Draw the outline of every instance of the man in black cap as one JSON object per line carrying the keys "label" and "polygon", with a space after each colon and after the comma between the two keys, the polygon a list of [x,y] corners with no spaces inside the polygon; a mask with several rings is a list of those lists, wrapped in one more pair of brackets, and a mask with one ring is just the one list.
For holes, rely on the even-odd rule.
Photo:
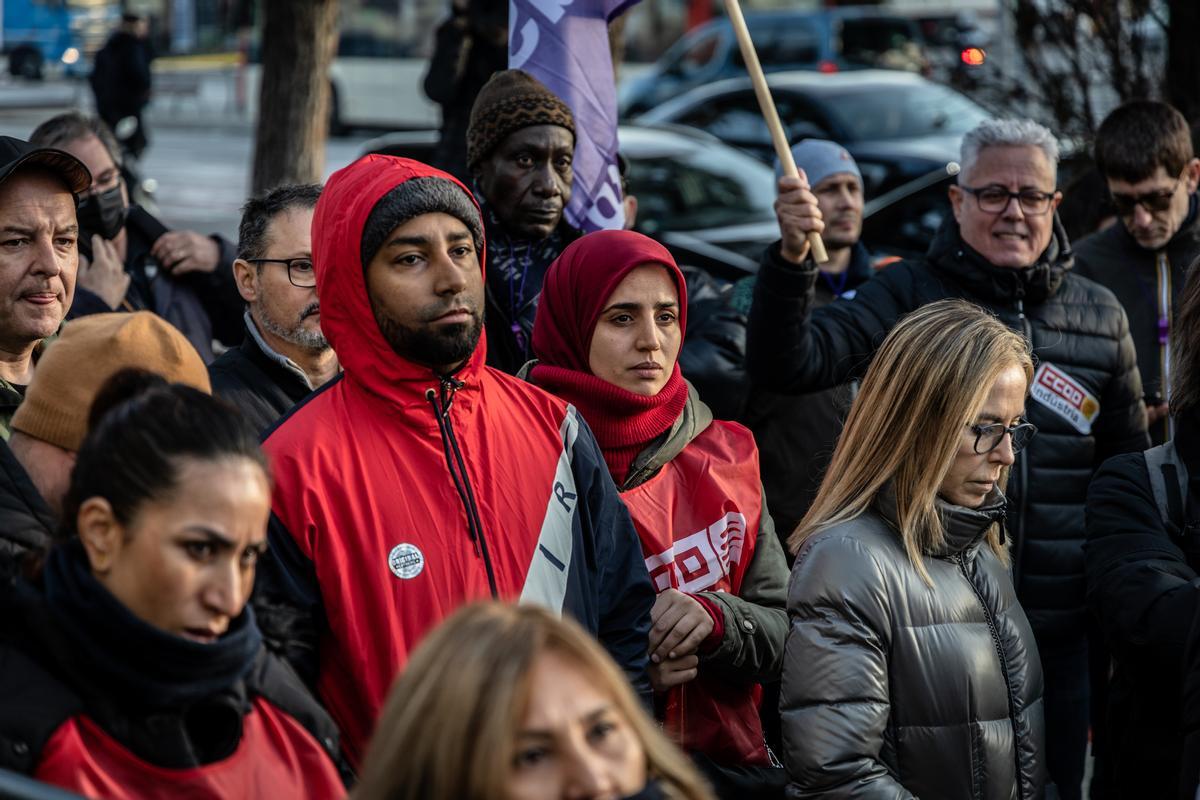
{"label": "man in black cap", "polygon": [[19,139],[0,136],[0,230],[0,437],[8,439],[12,415],[22,400],[44,340],[57,332],[72,301],[78,263],[76,197],[91,185],[91,175],[79,159],[59,150],[37,148]]}
{"label": "man in black cap", "polygon": [[487,283],[487,364],[514,375],[532,356],[529,348],[536,307],[546,269],[567,245],[582,234],[565,222],[563,214],[572,192],[575,125],[570,108],[535,78],[522,70],[508,70],[496,73],[481,90],[472,109],[467,136],[467,158],[485,223],[488,246]]}

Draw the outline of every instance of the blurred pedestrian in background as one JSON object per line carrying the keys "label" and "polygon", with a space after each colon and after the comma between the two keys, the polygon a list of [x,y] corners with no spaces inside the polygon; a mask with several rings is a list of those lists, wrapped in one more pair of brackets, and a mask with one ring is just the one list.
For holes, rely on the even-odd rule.
{"label": "blurred pedestrian in background", "polygon": [[537,607],[490,604],[463,608],[426,637],[391,690],[374,735],[353,800],[569,800],[573,798],[624,798],[628,800],[712,800],[713,796],[685,757],[666,739],[642,708],[616,664],[578,624]]}
{"label": "blurred pedestrian in background", "polygon": [[646,565],[658,593],[652,612],[650,676],[657,692],[657,712],[670,735],[697,760],[721,796],[782,797],[783,773],[772,766],[759,716],[762,683],[778,680],[786,625],[785,604],[786,564],[763,497],[756,446],[750,432],[738,423],[716,420],[682,375],[676,359],[686,331],[687,297],[684,278],[667,249],[642,234],[621,230],[590,233],[568,246],[548,271],[534,328],[533,347],[538,359],[528,370],[528,379],[576,406],[596,435],[608,467],[637,528]]}
{"label": "blurred pedestrian in background", "polygon": [[472,176],[467,165],[467,132],[472,108],[479,92],[495,72],[506,70],[508,62],[508,3],[491,0],[451,0],[451,16],[437,28],[434,37],[434,49],[423,85],[426,96],[442,107],[441,124],[438,142],[431,163],[469,185]]}
{"label": "blurred pedestrian in background", "polygon": [[149,142],[142,113],[151,98],[152,84],[151,63],[155,56],[152,46],[148,41],[149,25],[145,18],[135,13],[123,13],[120,24],[100,50],[95,55],[93,69],[89,79],[94,95],[98,115],[118,138],[122,156],[127,155],[135,160],[140,159]]}
{"label": "blurred pedestrian in background", "polygon": [[958,299],[927,304],[899,321],[873,357],[815,501],[790,541],[796,556],[787,598],[791,625],[787,639],[781,699],[785,765],[791,778],[790,796],[827,800],[873,797],[982,798],[986,800],[1041,800],[1046,782],[1042,671],[1032,630],[1011,583],[1004,527],[1008,470],[1037,430],[1024,419],[1025,399],[1034,372],[1027,341],[984,310]]}
{"label": "blurred pedestrian in background", "polygon": [[265,544],[271,485],[255,431],[230,407],[198,390],[132,369],[116,374],[100,391],[89,413],[89,431],[73,468],[59,541],[34,579],[4,587],[0,599],[6,625],[0,636],[0,737],[10,745],[0,750],[0,765],[94,798],[131,799],[176,794],[209,799],[260,796],[266,789],[281,796],[322,800],[342,797],[345,791],[335,764],[338,730],[291,670],[265,650],[252,611],[246,606]]}

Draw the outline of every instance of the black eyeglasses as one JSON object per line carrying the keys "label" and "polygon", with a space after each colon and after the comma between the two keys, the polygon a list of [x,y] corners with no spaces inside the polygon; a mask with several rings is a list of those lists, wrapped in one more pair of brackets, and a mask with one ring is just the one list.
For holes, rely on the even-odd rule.
{"label": "black eyeglasses", "polygon": [[1171,190],[1163,190],[1136,195],[1110,193],[1111,200],[1118,215],[1127,217],[1133,214],[1136,206],[1141,205],[1147,212],[1152,213],[1166,211],[1173,200],[1183,176],[1181,175],[1176,180]]}
{"label": "black eyeglasses", "polygon": [[296,288],[312,288],[316,286],[315,270],[311,258],[303,258],[281,259],[264,258],[244,259],[249,263],[259,264],[264,263],[279,263],[286,264],[289,280]]}
{"label": "black eyeglasses", "polygon": [[1011,446],[1014,454],[1021,452],[1029,443],[1037,432],[1037,426],[1027,422],[1022,422],[1010,427],[999,423],[969,425],[970,429],[975,435],[974,452],[981,455],[989,453],[996,449],[1002,442],[1005,434],[1011,434]]}
{"label": "black eyeglasses", "polygon": [[1054,194],[1030,189],[1013,192],[999,185],[991,185],[983,187],[960,186],[962,190],[974,196],[981,211],[994,214],[1003,213],[1008,207],[1011,199],[1016,198],[1021,209],[1025,214],[1037,216],[1046,213],[1050,208]]}

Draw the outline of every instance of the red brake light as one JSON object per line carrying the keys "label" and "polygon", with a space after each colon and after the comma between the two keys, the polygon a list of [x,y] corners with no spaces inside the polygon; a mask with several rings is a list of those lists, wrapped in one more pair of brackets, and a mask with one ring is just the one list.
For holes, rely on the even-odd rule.
{"label": "red brake light", "polygon": [[978,66],[983,64],[986,59],[986,54],[983,49],[975,47],[969,47],[962,50],[960,56],[963,63],[969,66]]}
{"label": "red brake light", "polygon": [[835,73],[839,71],[837,64],[831,61],[826,60],[819,62],[817,69],[819,72],[827,74]]}

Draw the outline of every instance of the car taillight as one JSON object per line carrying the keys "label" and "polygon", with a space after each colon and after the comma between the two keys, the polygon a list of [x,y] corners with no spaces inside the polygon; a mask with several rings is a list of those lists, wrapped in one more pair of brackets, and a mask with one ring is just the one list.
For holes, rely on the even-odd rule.
{"label": "car taillight", "polygon": [[969,47],[962,50],[960,56],[962,62],[968,66],[980,66],[986,61],[986,54],[983,49],[975,47]]}
{"label": "car taillight", "polygon": [[837,64],[831,61],[826,60],[819,62],[817,68],[819,72],[827,74],[835,73],[839,71]]}

